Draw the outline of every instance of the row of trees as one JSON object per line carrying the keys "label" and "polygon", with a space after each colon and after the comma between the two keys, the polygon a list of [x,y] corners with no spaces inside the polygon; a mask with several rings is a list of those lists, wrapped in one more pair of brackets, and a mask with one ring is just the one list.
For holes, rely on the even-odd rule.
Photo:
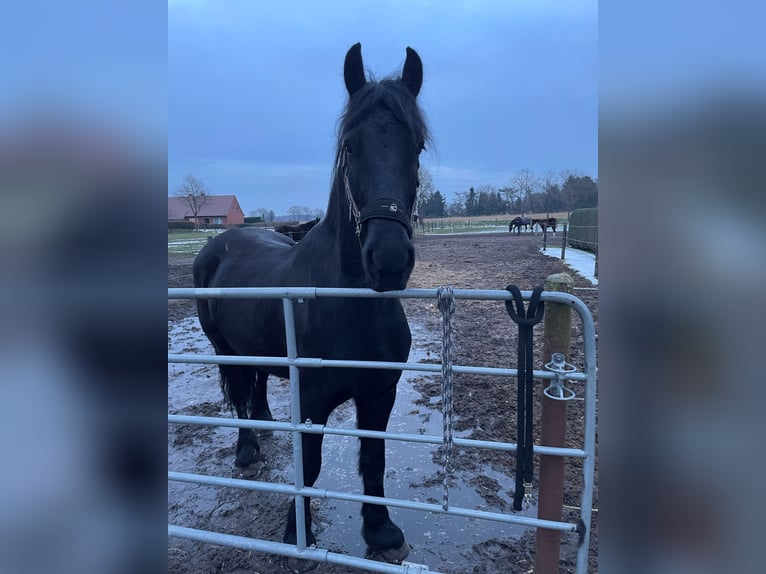
{"label": "row of trees", "polygon": [[[484,185],[456,193],[453,201],[449,203],[441,192],[434,188],[432,175],[428,169],[421,167],[419,173],[420,183],[417,199],[418,212],[421,218],[435,218],[451,216],[472,216],[533,213],[570,212],[574,209],[596,207],[598,203],[598,184],[590,177],[568,169],[558,172],[550,170],[542,174],[537,174],[526,168],[517,171],[507,186],[499,188],[489,185]],[[176,191],[176,195],[185,198],[195,219],[207,200],[209,193],[202,181],[192,174],[186,174]],[[286,211],[289,218],[296,221],[307,221],[324,215],[324,210],[310,208],[306,206],[292,206]],[[258,217],[267,222],[275,222],[276,216],[273,210],[258,208],[249,212],[250,216]]]}
{"label": "row of trees", "polygon": [[448,204],[443,194],[434,188],[431,173],[425,168],[421,168],[419,173],[420,177],[420,187],[418,193],[418,212],[422,218],[433,218],[449,216],[466,216],[497,215],[513,213],[547,213],[564,211],[568,213],[579,208],[596,207],[598,202],[598,184],[591,177],[569,170],[558,172],[549,171],[541,175],[536,174],[527,168],[516,172],[507,186],[499,188],[489,185],[483,185],[476,189],[472,186],[466,191],[456,193],[453,201]]}
{"label": "row of trees", "polygon": [[[318,217],[321,218],[324,216],[324,210],[316,208],[313,209],[306,206],[291,206],[287,211],[287,215],[291,220],[298,221],[305,221],[312,220]],[[259,217],[266,222],[274,222],[276,219],[275,211],[264,208],[258,208],[249,212],[251,216]]]}

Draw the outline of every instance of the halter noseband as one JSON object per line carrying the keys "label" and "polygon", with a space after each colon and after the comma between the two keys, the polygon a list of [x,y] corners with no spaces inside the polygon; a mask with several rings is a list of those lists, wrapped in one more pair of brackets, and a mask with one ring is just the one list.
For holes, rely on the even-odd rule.
{"label": "halter noseband", "polygon": [[416,211],[416,206],[408,216],[404,204],[395,198],[381,197],[372,200],[360,210],[356,203],[351,192],[348,176],[347,165],[347,152],[344,146],[338,158],[337,170],[342,171],[342,175],[346,198],[349,205],[349,222],[353,216],[355,223],[355,233],[361,242],[360,236],[362,224],[371,219],[390,219],[398,222],[405,226],[409,238],[412,239],[413,222]]}

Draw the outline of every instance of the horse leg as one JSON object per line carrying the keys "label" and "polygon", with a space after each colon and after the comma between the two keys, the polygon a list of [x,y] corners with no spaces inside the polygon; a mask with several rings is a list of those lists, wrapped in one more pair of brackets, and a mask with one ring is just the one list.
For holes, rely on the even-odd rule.
{"label": "horse leg", "polygon": [[[229,365],[220,365],[220,369],[224,390],[226,397],[236,410],[239,419],[248,420],[249,416],[248,409],[255,384],[255,373],[253,367],[248,367]],[[251,429],[240,428],[236,448],[235,466],[243,468],[257,461],[260,449],[257,440],[255,432]]]}
{"label": "horse leg", "polygon": [[[401,561],[409,555],[409,547],[405,541],[402,530],[391,520],[386,506],[364,503],[361,512],[363,520],[362,535],[368,547],[368,555],[373,558],[380,559],[390,562]],[[362,476],[365,495],[384,497],[385,452],[385,443],[382,439],[360,438],[359,471]],[[396,385],[381,396],[356,398],[358,428],[385,431],[396,396]]]}
{"label": "horse leg", "polygon": [[[256,382],[252,388],[250,419],[255,420],[274,421],[268,402],[267,391],[268,372],[255,369]],[[270,436],[273,431],[263,430],[258,435],[265,436]]]}

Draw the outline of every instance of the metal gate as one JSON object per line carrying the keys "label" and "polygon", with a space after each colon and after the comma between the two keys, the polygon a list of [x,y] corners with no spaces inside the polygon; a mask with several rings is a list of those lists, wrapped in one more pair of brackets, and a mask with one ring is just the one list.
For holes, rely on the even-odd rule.
{"label": "metal gate", "polygon": [[[584,371],[560,370],[534,371],[535,380],[549,381],[559,387],[567,380],[582,383],[584,398],[584,433],[582,449],[534,446],[534,455],[579,458],[583,460],[583,486],[578,523],[562,522],[437,504],[313,488],[303,485],[301,433],[316,433],[406,441],[439,445],[443,443],[443,436],[333,428],[301,419],[299,395],[300,391],[299,368],[369,368],[442,373],[442,364],[331,360],[298,356],[296,344],[293,307],[296,301],[333,297],[438,299],[439,291],[435,289],[411,289],[381,293],[367,289],[313,288],[172,288],[167,290],[169,299],[254,298],[282,299],[287,347],[287,357],[256,357],[168,354],[169,363],[220,364],[262,366],[272,365],[289,367],[291,422],[285,422],[177,415],[168,415],[168,423],[284,431],[293,433],[293,456],[296,481],[291,485],[168,471],[168,480],[270,492],[299,497],[296,504],[297,544],[293,545],[208,531],[169,524],[168,535],[249,550],[314,561],[356,567],[375,572],[394,573],[432,572],[427,566],[405,562],[394,565],[306,546],[302,497],[327,498],[384,505],[450,515],[496,521],[578,534],[577,574],[587,574],[595,463],[596,389],[596,354],[595,327],[591,313],[581,300],[567,293],[544,291],[540,300],[566,305],[577,311],[582,323],[584,350]],[[508,291],[456,289],[452,291],[455,299],[508,301],[512,298]],[[454,446],[502,450],[510,453],[516,451],[517,444],[455,437]],[[510,369],[453,365],[452,372],[507,377],[517,377],[517,369]],[[527,301],[532,293],[522,291],[522,296]]]}

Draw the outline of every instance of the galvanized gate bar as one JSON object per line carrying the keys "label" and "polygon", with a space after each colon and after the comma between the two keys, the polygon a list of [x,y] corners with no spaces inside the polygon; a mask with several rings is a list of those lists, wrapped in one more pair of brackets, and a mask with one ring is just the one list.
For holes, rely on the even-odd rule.
{"label": "galvanized gate bar", "polygon": [[444,510],[441,504],[426,503],[383,497],[308,487],[298,488],[286,483],[276,483],[169,471],[168,476],[169,480],[211,486],[230,487],[263,492],[268,492],[312,498],[335,499],[353,502],[379,504],[413,510],[424,511],[470,518],[476,518],[531,527],[539,527],[566,532],[576,532],[576,525],[571,523],[547,520],[450,506],[448,510]]}
{"label": "galvanized gate bar", "polygon": [[[300,491],[304,488],[303,457],[303,446],[302,435],[298,427],[301,421],[300,390],[300,377],[298,368],[292,364],[289,368],[290,388],[291,422],[295,429],[293,433],[293,450],[295,471],[295,485],[296,545],[299,551],[306,550],[305,513],[304,498]],[[293,301],[285,297],[283,304],[287,358],[292,361],[297,357],[297,345],[294,324]]]}
{"label": "galvanized gate bar", "polygon": [[438,572],[422,568],[418,565],[403,562],[401,566],[382,562],[376,562],[365,559],[314,548],[306,548],[302,552],[292,545],[206,531],[173,525],[168,525],[168,536],[174,536],[198,541],[206,543],[218,544],[238,548],[324,563],[334,564],[364,569],[385,574],[415,574],[419,572],[426,572],[430,574],[441,574]]}
{"label": "galvanized gate bar", "polygon": [[580,519],[586,531],[582,533],[577,556],[577,574],[586,574],[588,565],[588,551],[591,531],[592,505],[595,472],[596,432],[596,341],[595,323],[589,311],[583,302],[575,298],[578,303],[573,306],[580,316],[583,330],[584,360],[584,370],[587,378],[585,385],[584,440],[584,449],[587,454],[586,458],[583,462],[583,490],[580,514]]}
{"label": "galvanized gate bar", "polygon": [[[380,431],[334,427],[324,425],[300,423],[297,426],[286,422],[195,416],[189,415],[168,415],[168,422],[172,424],[188,424],[206,426],[246,428],[257,430],[265,430],[294,432],[297,430],[303,433],[318,434],[372,438],[441,445],[444,439],[439,436],[408,433],[391,433],[387,431]],[[506,443],[454,437],[452,442],[457,446],[514,452],[518,449],[516,443]],[[534,445],[534,454],[580,458],[586,458],[586,451],[581,449],[542,446]]]}
{"label": "galvanized gate bar", "polygon": [[[328,288],[306,287],[247,287],[245,288],[168,288],[168,299],[214,299],[218,298],[247,299],[259,298],[268,299],[282,299],[287,298],[298,299],[339,298],[390,298],[437,299],[438,289],[411,289],[381,292],[363,288]],[[507,290],[488,290],[452,289],[456,299],[512,301],[512,295]],[[547,291],[541,296],[545,300],[570,305],[587,310],[583,303],[573,295],[561,292]],[[522,296],[526,301],[531,297],[532,291],[521,291]]]}
{"label": "galvanized gate bar", "polygon": [[[370,289],[312,288],[220,288],[168,289],[169,299],[248,298],[283,299],[288,357],[229,357],[205,355],[192,358],[182,355],[169,355],[169,362],[186,363],[271,365],[289,366],[291,389],[291,423],[284,429],[294,433],[294,465],[297,469],[295,486],[260,483],[257,488],[296,495],[297,546],[214,533],[169,525],[169,535],[177,536],[318,561],[357,566],[373,571],[407,573],[413,568],[422,573],[424,566],[405,563],[396,566],[305,547],[305,518],[301,501],[303,496],[332,497],[465,516],[476,517],[474,513],[483,513],[485,518],[571,532],[578,529],[578,525],[457,508],[446,511],[438,505],[307,488],[302,481],[302,433],[321,432],[331,434],[397,439],[397,434],[378,431],[375,435],[358,434],[372,432],[347,429],[332,429],[323,425],[300,425],[299,368],[343,367],[388,369],[439,372],[441,365],[401,363],[382,363],[363,361],[332,361],[297,357],[293,311],[293,300],[324,298],[397,298],[436,299],[437,289],[412,289],[379,293]],[[584,346],[584,373],[576,373],[566,378],[585,382],[584,449],[535,447],[534,452],[583,458],[583,490],[581,500],[580,521],[585,530],[581,532],[577,555],[577,574],[586,574],[587,568],[595,462],[596,371],[595,326],[590,312],[583,302],[570,294],[558,292],[543,292],[540,299],[568,305],[576,310],[582,321]],[[253,481],[229,482],[238,480],[170,472],[169,479],[255,489]],[[490,300],[512,300],[509,291],[454,289],[455,299]],[[500,376],[516,376],[518,370],[477,367],[455,366],[454,372]],[[274,423],[251,421],[252,427],[242,423],[232,424],[233,419],[217,419],[217,426],[235,426],[249,428],[267,428]],[[212,424],[207,417],[181,417],[174,421],[171,414],[168,421],[189,424]],[[496,448],[503,444],[455,438],[455,444]],[[551,379],[554,375],[548,372],[534,371],[534,378]],[[431,442],[433,437],[418,436],[417,442]],[[517,446],[508,443],[502,448],[514,451]],[[522,291],[523,298],[529,300],[531,291]]]}
{"label": "galvanized gate bar", "polygon": [[[373,368],[385,370],[402,370],[441,373],[441,368],[439,364],[374,361],[340,360],[301,357],[293,359],[283,357],[214,355],[198,355],[168,354],[168,362],[172,363],[195,364],[214,364],[260,366],[292,366],[312,368]],[[516,378],[518,369],[512,369],[489,367],[453,366],[453,372],[467,374],[502,376]],[[587,378],[586,374],[574,372],[562,374],[563,378],[574,381],[584,382]],[[534,378],[545,379],[553,379],[557,376],[550,371],[542,371],[534,370]]]}

